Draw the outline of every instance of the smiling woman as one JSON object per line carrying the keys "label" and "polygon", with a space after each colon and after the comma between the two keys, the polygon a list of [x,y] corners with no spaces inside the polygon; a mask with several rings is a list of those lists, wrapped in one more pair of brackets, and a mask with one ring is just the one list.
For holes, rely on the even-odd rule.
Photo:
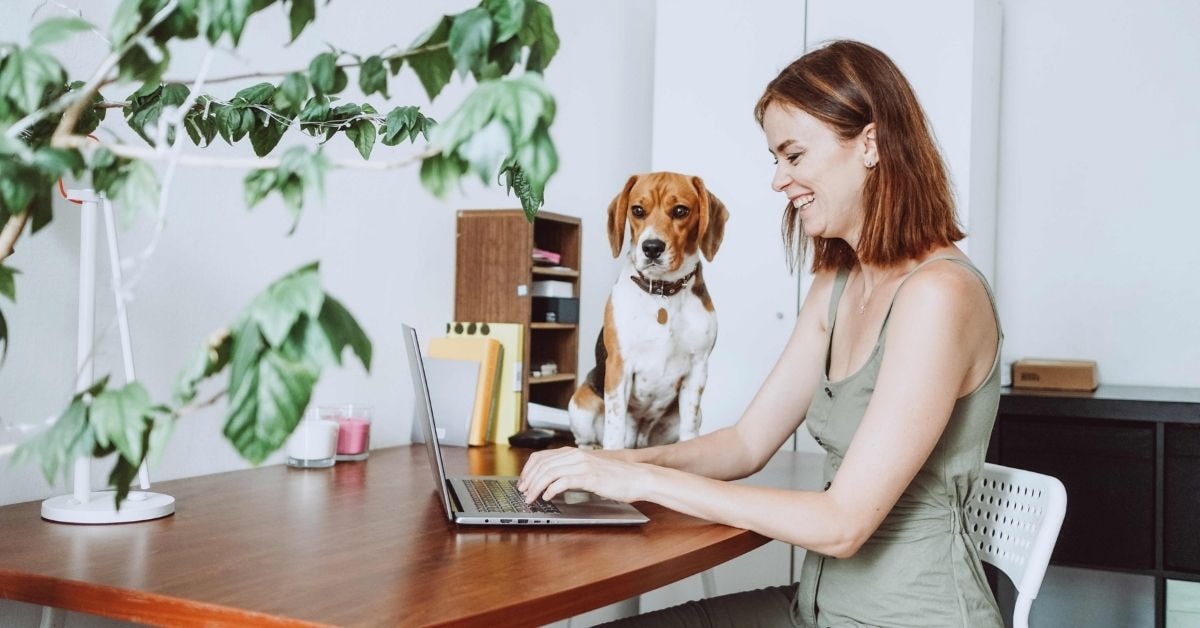
{"label": "smiling woman", "polygon": [[[621,451],[556,450],[532,455],[521,477],[527,500],[582,488],[617,500],[652,501],[679,511],[741,528],[808,549],[799,584],[706,599],[624,621],[645,626],[731,625],[999,627],[1000,617],[965,528],[963,511],[979,475],[999,400],[999,324],[986,281],[953,243],[964,236],[957,226],[945,168],[909,83],[884,53],[858,42],[839,41],[805,54],[769,83],[755,110],[777,165],[771,188],[787,197],[784,219],[787,241],[800,239],[791,262],[802,259],[806,240],[815,241],[814,282],[803,303],[791,337],[767,379],[735,425],[677,444]],[[791,491],[745,486],[727,482],[756,472],[802,422],[825,452],[824,491]]]}

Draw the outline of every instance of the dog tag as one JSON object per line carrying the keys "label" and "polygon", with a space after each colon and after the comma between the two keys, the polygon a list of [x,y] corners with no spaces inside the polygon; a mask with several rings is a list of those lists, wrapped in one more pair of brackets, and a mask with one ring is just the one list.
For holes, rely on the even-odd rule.
{"label": "dog tag", "polygon": [[657,314],[657,322],[660,324],[665,325],[668,319],[667,311],[663,308],[659,307]]}

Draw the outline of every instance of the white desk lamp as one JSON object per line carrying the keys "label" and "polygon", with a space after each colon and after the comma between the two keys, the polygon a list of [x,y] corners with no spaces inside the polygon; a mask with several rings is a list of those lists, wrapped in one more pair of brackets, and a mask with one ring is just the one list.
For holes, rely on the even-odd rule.
{"label": "white desk lamp", "polygon": [[[128,322],[125,305],[120,293],[122,281],[113,208],[109,200],[88,189],[70,191],[72,199],[82,201],[81,215],[79,302],[77,357],[77,390],[84,390],[94,383],[94,362],[92,358],[94,339],[95,293],[96,217],[101,208],[104,214],[117,322],[119,329],[126,382],[135,381],[135,375]],[[91,524],[126,523],[165,517],[175,512],[175,499],[167,495],[148,491],[150,484],[145,464],[139,470],[140,491],[131,491],[118,511],[115,504],[115,491],[91,491],[91,458],[79,457],[74,462],[73,494],[49,498],[42,502],[41,515],[46,520],[66,523]]]}

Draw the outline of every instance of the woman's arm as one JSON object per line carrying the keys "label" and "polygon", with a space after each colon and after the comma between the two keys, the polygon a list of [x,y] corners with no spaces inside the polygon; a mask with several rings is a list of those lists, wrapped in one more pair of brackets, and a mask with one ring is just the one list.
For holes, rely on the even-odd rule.
{"label": "woman's arm", "polygon": [[[799,313],[788,343],[761,387],[737,423],[687,441],[657,447],[593,452],[597,456],[626,462],[647,463],[723,480],[742,478],[759,470],[802,421],[821,373],[826,345],[826,316],[832,283],[832,272],[818,275]],[[531,461],[550,452],[539,452]]]}
{"label": "woman's arm", "polygon": [[[800,492],[731,484],[664,467],[606,459],[576,450],[549,452],[522,475],[522,488],[529,494],[551,497],[571,487],[626,501],[649,500],[681,512],[743,528],[836,557],[850,556],[871,536],[924,463],[943,432],[955,402],[974,363],[995,356],[995,325],[982,287],[969,271],[934,265],[915,274],[897,297],[886,339],[887,347],[873,397],[834,482],[826,492]],[[715,457],[724,453],[710,448],[706,453]]]}

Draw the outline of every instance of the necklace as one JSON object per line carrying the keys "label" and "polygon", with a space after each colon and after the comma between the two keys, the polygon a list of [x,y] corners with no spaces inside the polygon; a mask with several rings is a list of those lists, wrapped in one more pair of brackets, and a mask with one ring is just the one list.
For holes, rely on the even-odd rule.
{"label": "necklace", "polygon": [[863,287],[862,292],[862,296],[857,308],[858,315],[864,315],[867,306],[873,293],[869,294],[867,292],[867,284],[865,280],[865,275],[860,275]]}

